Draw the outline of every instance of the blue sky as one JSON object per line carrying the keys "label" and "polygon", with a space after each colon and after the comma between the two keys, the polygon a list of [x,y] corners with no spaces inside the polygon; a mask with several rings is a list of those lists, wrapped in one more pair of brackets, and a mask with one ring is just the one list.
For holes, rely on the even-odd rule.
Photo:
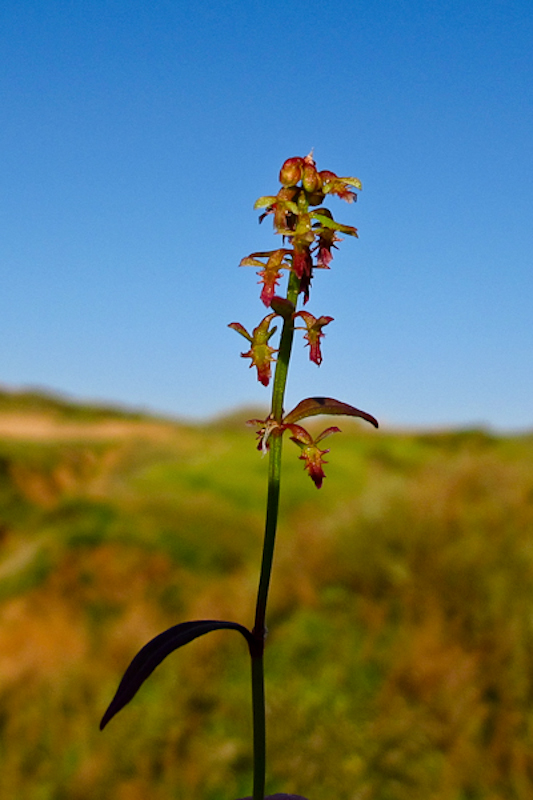
{"label": "blue sky", "polygon": [[301,341],[296,344],[286,406],[310,395],[325,394],[374,412],[385,426],[488,426],[506,431],[533,428],[533,186],[533,13],[529,2],[293,1],[182,2],[3,0],[0,10],[0,273],[0,383],[11,387],[42,386],[81,398],[117,402],[184,417],[205,417],[245,404],[268,404],[269,396],[239,354],[246,342],[226,325],[234,320],[252,328],[264,315],[253,270],[236,267],[243,255],[278,246],[268,220],[259,228],[253,204],[258,195],[276,193],[279,167],[286,157],[314,152],[318,167],[361,178],[364,187],[356,205],[331,202],[337,219],[359,228],[360,240],[345,239],[329,271],[317,272],[308,311],[336,318],[327,330],[320,369],[309,362]]}

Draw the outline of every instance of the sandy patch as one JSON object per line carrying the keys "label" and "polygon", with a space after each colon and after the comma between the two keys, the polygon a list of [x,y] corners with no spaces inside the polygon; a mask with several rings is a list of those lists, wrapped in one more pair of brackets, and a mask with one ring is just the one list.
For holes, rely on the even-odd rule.
{"label": "sandy patch", "polygon": [[121,439],[133,436],[151,438],[163,438],[176,433],[176,427],[168,423],[162,423],[142,421],[116,420],[106,420],[95,422],[76,422],[64,421],[45,414],[17,413],[0,414],[0,437],[15,439],[40,440],[59,440],[63,441],[85,439],[98,440]]}

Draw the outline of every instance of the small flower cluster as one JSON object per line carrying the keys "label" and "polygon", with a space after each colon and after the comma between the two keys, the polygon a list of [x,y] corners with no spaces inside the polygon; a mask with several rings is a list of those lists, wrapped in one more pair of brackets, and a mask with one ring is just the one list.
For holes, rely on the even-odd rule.
{"label": "small flower cluster", "polygon": [[[293,271],[300,281],[299,292],[304,294],[304,304],[308,302],[314,268],[328,269],[333,257],[332,250],[340,239],[336,232],[357,236],[357,228],[336,222],[328,208],[319,207],[313,210],[312,206],[320,206],[327,194],[336,195],[351,203],[357,197],[350,187],[362,188],[359,179],[351,177],[340,177],[328,170],[318,171],[310,153],[306,158],[294,157],[286,160],[281,169],[279,179],[282,187],[276,196],[263,196],[256,201],[254,208],[266,208],[259,221],[272,214],[276,233],[281,234],[293,247],[264,252],[255,252],[241,261],[240,266],[258,267],[261,289],[260,298],[266,307],[276,307],[276,301],[283,300],[275,295],[283,270]],[[251,365],[257,368],[259,381],[266,386],[269,382],[275,349],[267,344],[276,329],[269,330],[270,323],[277,314],[268,314],[250,335],[240,323],[230,323],[231,327],[251,342],[251,349],[240,355],[251,358]],[[303,318],[307,332],[305,337],[310,347],[310,360],[319,365],[322,360],[320,341],[323,336],[322,328],[334,319],[327,316],[316,318],[307,311],[299,311],[294,316]]]}
{"label": "small flower cluster", "polygon": [[[356,195],[351,188],[362,189],[361,182],[354,177],[340,177],[328,170],[318,171],[310,153],[306,158],[296,157],[286,160],[281,169],[279,179],[282,187],[276,196],[263,196],[256,201],[255,208],[266,208],[259,221],[272,214],[275,231],[290,241],[293,250],[289,251],[290,267],[300,280],[300,291],[304,296],[304,303],[308,302],[313,268],[328,268],[333,257],[332,250],[340,239],[336,234],[340,232],[357,237],[357,228],[337,223],[328,208],[320,207],[327,194],[336,195],[349,202],[355,201]],[[246,258],[240,265],[246,265]]]}
{"label": "small flower cluster", "polygon": [[287,429],[292,435],[291,440],[300,447],[302,452],[299,458],[305,462],[304,466],[317,488],[321,488],[322,482],[325,476],[322,466],[329,463],[322,458],[330,450],[322,450],[318,447],[318,443],[331,434],[341,432],[339,428],[335,426],[327,428],[314,439],[306,429],[295,423],[277,423],[269,417],[265,420],[255,419],[249,420],[247,424],[261,426],[257,433],[259,441],[257,450],[262,450],[265,455],[268,450],[268,440],[275,430],[281,433]]}
{"label": "small flower cluster", "polygon": [[[306,310],[296,311],[295,304],[297,297],[302,294],[304,306],[309,299],[314,269],[329,269],[341,233],[357,237],[357,228],[336,222],[330,210],[322,206],[326,195],[335,195],[349,202],[356,200],[354,189],[362,189],[359,179],[351,177],[340,177],[329,170],[318,171],[313,157],[310,153],[306,158],[296,157],[287,159],[281,169],[279,177],[281,187],[277,194],[260,197],[255,204],[255,209],[265,209],[258,220],[262,222],[268,215],[272,215],[275,232],[283,237],[283,247],[270,251],[255,252],[242,260],[240,266],[257,267],[261,288],[260,299],[271,311],[250,333],[238,322],[228,325],[248,340],[250,348],[240,356],[251,359],[250,367],[256,367],[258,380],[266,387],[269,383],[277,349],[268,344],[277,327],[270,327],[276,316],[283,318],[284,326],[288,324],[294,329],[305,331],[304,339],[309,347],[309,359],[319,366],[322,362],[321,341],[324,336],[323,328],[334,320],[331,316],[316,317]],[[318,441],[339,429],[331,427],[314,440],[305,429],[268,418],[262,422],[260,449],[266,450],[270,434],[275,427],[278,433],[288,428],[292,434],[291,438],[301,449],[305,466],[316,485],[320,487],[324,476],[322,468],[324,452],[317,447]],[[296,280],[297,290],[292,300],[276,295],[284,270]],[[299,319],[304,323],[299,328],[294,322]]]}
{"label": "small flower cluster", "polygon": [[321,487],[325,475],[322,466],[327,463],[322,457],[330,451],[318,448],[318,443],[332,434],[341,432],[339,428],[335,426],[327,428],[315,438],[304,428],[297,423],[302,419],[318,415],[340,415],[357,417],[365,420],[377,428],[379,423],[373,416],[359,409],[331,398],[321,397],[312,397],[302,401],[279,422],[270,415],[264,420],[258,419],[248,420],[247,425],[260,426],[257,432],[258,440],[257,449],[267,454],[271,435],[281,435],[286,429],[292,434],[290,438],[301,450],[300,459],[304,461],[304,466],[317,488]]}

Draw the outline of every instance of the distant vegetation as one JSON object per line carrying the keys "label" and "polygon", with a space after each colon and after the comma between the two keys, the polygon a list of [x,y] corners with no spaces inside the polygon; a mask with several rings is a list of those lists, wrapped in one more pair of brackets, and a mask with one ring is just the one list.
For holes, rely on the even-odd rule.
{"label": "distant vegetation", "polygon": [[[229,800],[248,794],[251,778],[249,677],[243,639],[229,632],[213,633],[170,657],[116,720],[101,734],[97,724],[129,659],[152,635],[184,619],[223,618],[251,624],[261,543],[266,463],[256,451],[253,432],[232,418],[218,424],[187,426],[113,410],[82,407],[36,393],[17,396],[0,391],[0,415],[28,414],[28,433],[0,439],[0,797],[33,800]],[[344,435],[332,440],[326,479],[320,492],[305,478],[295,447],[285,444],[282,512],[269,619],[270,641],[267,656],[271,790],[295,791],[316,800],[529,800],[533,795],[533,436],[499,437],[480,430],[414,435],[371,432],[341,420]],[[58,436],[31,438],[34,414],[53,416]],[[130,425],[107,438],[94,436],[94,425],[120,417]],[[62,425],[75,420],[85,427],[71,440],[60,434]],[[289,512],[283,498],[298,498]]]}
{"label": "distant vegetation", "polygon": [[147,416],[141,412],[104,404],[100,405],[72,402],[69,398],[53,393],[48,393],[42,390],[27,390],[15,391],[0,387],[0,413],[17,412],[40,413],[42,412],[62,417],[64,419],[78,419],[87,421],[99,419],[137,419]]}

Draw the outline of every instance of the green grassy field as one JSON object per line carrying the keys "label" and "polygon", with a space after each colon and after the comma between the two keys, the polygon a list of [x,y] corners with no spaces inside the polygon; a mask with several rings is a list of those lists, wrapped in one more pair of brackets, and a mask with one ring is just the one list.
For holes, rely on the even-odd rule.
{"label": "green grassy field", "polygon": [[[249,793],[251,778],[251,723],[248,656],[243,639],[228,630],[210,634],[166,659],[135,699],[101,734],[97,726],[125,667],[140,646],[168,626],[195,617],[231,619],[251,626],[261,548],[267,462],[256,452],[253,431],[243,425],[246,413],[208,425],[188,426],[107,409],[76,406],[36,394],[0,395],[0,797],[26,800],[231,800]],[[296,446],[285,442],[280,528],[273,577],[266,662],[270,791],[298,792],[314,800],[527,800],[533,797],[533,436],[497,437],[481,431],[409,434],[368,431],[349,421],[340,421],[343,435],[332,438],[325,486],[318,492],[304,472]]]}

